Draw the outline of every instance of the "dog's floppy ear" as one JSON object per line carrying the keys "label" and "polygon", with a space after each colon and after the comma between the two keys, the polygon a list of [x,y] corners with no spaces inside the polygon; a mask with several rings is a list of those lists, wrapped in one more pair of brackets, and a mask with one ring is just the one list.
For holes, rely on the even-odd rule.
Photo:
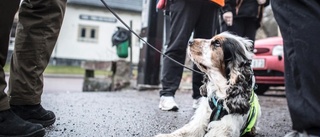
{"label": "dog's floppy ear", "polygon": [[248,64],[243,64],[246,66],[241,67],[239,71],[240,75],[239,73],[236,83],[230,85],[226,92],[227,93],[226,104],[229,109],[229,113],[232,113],[245,114],[249,111],[250,107],[250,102],[249,104],[250,97],[252,93],[252,77],[253,73],[251,68],[250,67],[250,63]]}
{"label": "dog's floppy ear", "polygon": [[[223,44],[224,57],[226,69],[226,74],[228,81],[229,87],[226,92],[227,92],[226,104],[229,109],[229,113],[233,113],[244,114],[248,112],[250,108],[250,103],[249,103],[251,92],[251,77],[253,73],[251,67],[250,68],[251,63],[250,59],[248,57],[248,49],[246,49],[253,45],[247,41],[242,41],[246,39],[242,39],[238,41],[236,39],[232,38],[226,38],[226,39]],[[242,46],[247,46],[245,47]]]}
{"label": "dog's floppy ear", "polygon": [[252,95],[252,82],[253,72],[251,68],[251,62],[243,62],[245,63],[241,63],[238,69],[239,71],[237,76],[236,81],[234,84],[230,84],[230,86],[227,90],[226,92],[228,96],[227,96],[226,100],[226,104],[229,109],[229,113],[235,113],[244,114],[248,112],[250,108],[250,102],[249,104],[251,93]]}
{"label": "dog's floppy ear", "polygon": [[250,98],[249,94],[245,93],[245,89],[240,84],[238,85],[233,85],[228,88],[227,92],[229,93],[228,96],[225,101],[228,108],[230,114],[234,113],[241,114],[245,114],[249,111],[250,107],[250,103],[249,102]]}
{"label": "dog's floppy ear", "polygon": [[227,79],[231,79],[232,82],[235,82],[237,77],[237,70],[234,70],[239,66],[241,62],[245,62],[248,60],[245,49],[244,50],[238,41],[232,38],[226,38],[226,40],[224,41],[222,46],[224,54],[224,58],[226,69],[226,73]]}

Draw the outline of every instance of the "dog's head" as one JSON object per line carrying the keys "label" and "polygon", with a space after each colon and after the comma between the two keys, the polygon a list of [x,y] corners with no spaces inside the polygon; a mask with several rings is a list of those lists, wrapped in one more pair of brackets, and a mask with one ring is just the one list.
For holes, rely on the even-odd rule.
{"label": "dog's head", "polygon": [[243,63],[249,63],[253,55],[252,51],[253,47],[253,42],[250,40],[231,34],[227,32],[222,33],[217,35],[210,39],[194,39],[189,42],[188,50],[188,54],[193,62],[197,65],[199,69],[207,74],[211,71],[220,71],[225,77],[229,77],[228,75],[233,68],[239,66]]}
{"label": "dog's head", "polygon": [[251,94],[252,86],[251,80],[253,72],[250,66],[253,55],[252,51],[253,47],[253,41],[231,34],[227,32],[222,33],[217,35],[210,39],[194,39],[189,42],[188,50],[188,54],[193,62],[197,65],[199,69],[205,73],[210,77],[217,77],[211,75],[217,74],[221,74],[227,81],[227,88],[225,92],[226,96],[227,105],[231,112],[234,111],[234,112],[245,113],[249,109],[249,105],[248,101]]}

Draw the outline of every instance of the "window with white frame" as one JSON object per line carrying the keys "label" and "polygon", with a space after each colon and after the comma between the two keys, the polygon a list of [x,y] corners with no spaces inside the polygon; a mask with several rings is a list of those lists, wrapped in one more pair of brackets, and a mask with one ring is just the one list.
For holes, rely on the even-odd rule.
{"label": "window with white frame", "polygon": [[81,25],[79,25],[78,36],[78,41],[85,42],[90,42],[94,43],[98,42],[98,37],[99,27],[97,26]]}

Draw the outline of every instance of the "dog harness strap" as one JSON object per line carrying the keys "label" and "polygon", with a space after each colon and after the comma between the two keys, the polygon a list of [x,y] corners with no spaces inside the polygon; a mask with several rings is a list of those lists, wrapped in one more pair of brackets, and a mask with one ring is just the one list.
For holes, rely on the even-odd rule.
{"label": "dog harness strap", "polygon": [[219,118],[221,111],[221,107],[222,109],[221,105],[218,105],[216,108],[217,110],[214,116],[214,120],[217,120]]}
{"label": "dog harness strap", "polygon": [[241,136],[248,132],[250,132],[254,126],[257,120],[259,110],[258,112],[259,109],[260,111],[260,107],[256,93],[255,95],[253,89],[252,92],[250,99],[250,107],[251,105],[249,115],[247,119],[246,126],[244,126],[244,127],[241,131]]}
{"label": "dog harness strap", "polygon": [[210,117],[210,121],[214,121],[219,120],[224,116],[228,114],[226,110],[224,109],[223,108],[223,100],[219,99],[216,99],[215,96],[212,96],[211,99],[213,100],[209,101],[209,105],[213,111],[212,112],[211,116]]}

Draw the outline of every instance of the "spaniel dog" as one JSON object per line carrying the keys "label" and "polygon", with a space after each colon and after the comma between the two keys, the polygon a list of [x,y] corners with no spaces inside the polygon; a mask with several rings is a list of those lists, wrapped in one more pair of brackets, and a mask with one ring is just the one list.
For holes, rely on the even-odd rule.
{"label": "spaniel dog", "polygon": [[253,47],[253,42],[247,39],[225,32],[224,32],[215,36],[211,39],[195,39],[190,41],[187,51],[191,59],[198,67],[201,71],[205,73],[206,80],[204,84],[200,89],[203,97],[194,115],[189,122],[181,128],[169,134],[161,134],[155,136],[157,137],[230,137],[251,136],[255,135],[257,123],[261,113],[260,107],[257,96],[253,90],[254,84],[255,86],[253,72],[251,66],[251,62],[253,55],[252,51]]}

